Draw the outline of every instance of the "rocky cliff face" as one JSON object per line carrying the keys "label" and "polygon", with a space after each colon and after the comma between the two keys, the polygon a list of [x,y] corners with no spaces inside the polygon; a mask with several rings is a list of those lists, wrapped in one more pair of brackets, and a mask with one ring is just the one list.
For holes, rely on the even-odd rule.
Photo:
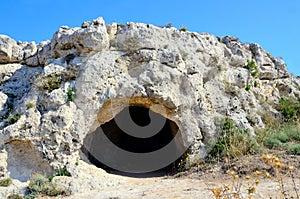
{"label": "rocky cliff face", "polygon": [[[46,41],[39,44],[24,42],[16,42],[7,36],[0,35],[0,112],[1,160],[0,171],[2,176],[8,175],[18,169],[23,160],[18,156],[25,156],[29,152],[28,159],[35,159],[24,164],[24,172],[18,179],[23,180],[37,168],[49,172],[67,165],[73,165],[80,157],[81,150],[86,138],[102,125],[106,124],[125,108],[129,106],[145,107],[171,121],[176,127],[173,133],[176,145],[182,148],[178,152],[191,148],[192,155],[204,157],[207,153],[205,145],[217,135],[215,119],[228,116],[241,128],[248,129],[253,135],[255,127],[265,127],[260,113],[279,114],[274,106],[283,94],[300,98],[300,79],[289,73],[283,60],[272,56],[257,44],[242,43],[233,37],[217,37],[211,34],[182,31],[172,27],[157,27],[152,25],[139,23],[115,24],[106,24],[102,18],[83,23],[81,28],[61,27],[54,35],[51,41]],[[117,158],[119,153],[110,148],[103,156],[107,159]],[[87,150],[91,150],[92,145],[86,145]],[[100,144],[109,147],[106,142]]]}

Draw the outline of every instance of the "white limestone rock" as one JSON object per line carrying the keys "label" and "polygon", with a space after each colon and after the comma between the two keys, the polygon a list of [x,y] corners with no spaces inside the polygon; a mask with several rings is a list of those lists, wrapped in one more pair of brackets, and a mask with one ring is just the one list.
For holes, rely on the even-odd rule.
{"label": "white limestone rock", "polygon": [[20,47],[17,45],[16,41],[5,35],[0,35],[0,64],[3,63],[7,63],[20,62],[23,58],[23,53]]}
{"label": "white limestone rock", "polygon": [[[177,124],[184,144],[191,144],[193,157],[204,157],[208,152],[206,147],[217,134],[216,118],[230,117],[240,128],[247,129],[254,135],[254,127],[264,127],[260,113],[267,110],[272,114],[279,114],[272,106],[284,95],[300,98],[300,78],[292,75],[288,72],[283,60],[273,57],[257,44],[243,44],[233,37],[216,37],[207,33],[184,32],[171,27],[157,27],[149,24],[135,23],[127,23],[124,27],[113,24],[106,24],[102,18],[83,23],[81,28],[61,27],[54,35],[51,41],[46,41],[39,44],[22,42],[18,44],[7,36],[0,36],[0,106],[1,116],[7,113],[6,104],[8,100],[13,107],[9,115],[20,114],[19,120],[9,125],[4,118],[0,126],[0,135],[2,142],[0,146],[13,140],[30,141],[37,151],[55,170],[69,165],[73,175],[83,175],[71,166],[78,160],[84,139],[98,127],[107,122],[128,105],[144,106],[172,121]],[[83,190],[86,185],[72,184],[72,178],[57,178],[58,183],[69,183],[72,191]],[[253,77],[247,66],[248,60],[256,62],[258,77]],[[251,88],[248,92],[245,88],[248,84]],[[46,89],[44,83],[53,88]],[[95,180],[89,175],[89,182]],[[115,45],[109,47],[109,41]]]}
{"label": "white limestone rock", "polygon": [[100,17],[93,21],[92,22],[90,27],[84,28],[70,28],[66,26],[62,26],[54,35],[51,41],[51,56],[55,58],[62,57],[72,53],[84,56],[92,52],[98,52],[109,47],[109,40],[104,20]]}

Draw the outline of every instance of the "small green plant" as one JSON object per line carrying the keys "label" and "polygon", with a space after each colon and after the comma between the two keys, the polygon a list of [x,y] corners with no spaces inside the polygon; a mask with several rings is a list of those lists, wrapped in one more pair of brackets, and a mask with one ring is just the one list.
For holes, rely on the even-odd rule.
{"label": "small green plant", "polygon": [[11,125],[15,123],[20,119],[21,115],[18,113],[17,113],[13,115],[7,119],[7,122]]}
{"label": "small green plant", "polygon": [[280,111],[287,121],[295,121],[299,119],[300,113],[300,99],[293,98],[289,97],[282,97],[279,101],[279,103],[277,107],[278,110]]}
{"label": "small green plant", "polygon": [[212,148],[210,150],[208,157],[208,159],[213,160],[221,160],[225,158],[225,157],[230,158],[235,158],[239,157],[243,155],[251,154],[255,154],[261,150],[261,146],[257,142],[254,137],[252,137],[248,131],[237,127],[233,121],[233,120],[228,117],[224,118],[218,119],[216,121],[216,126],[218,126],[218,132],[219,138],[213,143],[211,143]]}
{"label": "small green plant", "polygon": [[39,194],[40,195],[56,196],[64,194],[65,192],[64,190],[60,190],[44,176],[40,174],[34,174],[30,180],[28,187],[29,193],[25,198],[26,199],[36,198]]}
{"label": "small green plant", "polygon": [[169,45],[167,44],[166,44],[162,47],[165,49],[167,49]]}
{"label": "small green plant", "polygon": [[187,171],[190,169],[190,150],[188,149],[180,158],[176,160],[173,164],[172,172],[175,173],[179,173]]}
{"label": "small green plant", "polygon": [[78,166],[79,166],[79,162],[75,162],[75,165]]}
{"label": "small green plant", "polygon": [[61,76],[56,74],[52,74],[42,78],[42,86],[41,84],[40,89],[44,90],[48,90],[46,91],[50,92],[56,89],[60,88],[62,81]]}
{"label": "small green plant", "polygon": [[26,108],[29,109],[36,107],[35,106],[35,104],[31,102],[30,102],[26,104]]}
{"label": "small green plant", "polygon": [[75,97],[75,93],[73,89],[74,88],[70,88],[69,90],[68,88],[67,95],[67,102],[73,101]]}
{"label": "small green plant", "polygon": [[180,31],[187,32],[188,31],[187,27],[183,26],[180,28]]}
{"label": "small green plant", "polygon": [[56,174],[56,176],[71,176],[71,175],[67,169],[65,168],[58,170]]}
{"label": "small green plant", "polygon": [[265,146],[270,149],[284,150],[288,154],[292,154],[299,155],[300,151],[300,144],[298,144],[300,140],[300,127],[298,124],[288,123],[285,122],[280,124],[274,125],[270,127],[267,126],[265,129],[257,130],[256,135],[257,133],[257,138],[258,142],[260,142]]}
{"label": "small green plant", "polygon": [[257,78],[258,76],[258,68],[253,60],[249,61],[248,59],[247,62],[247,66],[246,66],[250,73],[252,77]]}
{"label": "small green plant", "polygon": [[7,187],[11,185],[12,183],[12,179],[10,178],[3,178],[5,179],[1,179],[0,182],[0,186],[5,187]]}
{"label": "small green plant", "polygon": [[50,176],[50,177],[48,178],[51,182],[55,176],[71,176],[70,172],[65,168],[58,170],[55,174]]}
{"label": "small green plant", "polygon": [[250,91],[251,89],[251,87],[248,83],[245,88],[246,91]]}
{"label": "small green plant", "polygon": [[287,153],[289,154],[296,155],[300,155],[300,144],[290,144],[288,145],[287,146]]}
{"label": "small green plant", "polygon": [[[69,64],[66,71],[64,71],[60,74],[58,74],[54,73],[43,77],[39,77],[38,87],[41,90],[46,90],[49,92],[50,92],[56,89],[60,88],[63,82],[72,81],[76,80],[77,76],[78,76],[78,72],[77,68]],[[42,83],[39,83],[40,82]]]}
{"label": "small green plant", "polygon": [[254,81],[254,86],[255,88],[258,87],[258,82],[256,81]]}

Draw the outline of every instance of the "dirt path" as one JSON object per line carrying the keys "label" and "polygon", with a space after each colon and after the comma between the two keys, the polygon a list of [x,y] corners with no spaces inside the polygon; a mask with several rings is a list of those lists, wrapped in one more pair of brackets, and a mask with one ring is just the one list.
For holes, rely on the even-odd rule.
{"label": "dirt path", "polygon": [[[179,177],[171,176],[154,177],[144,176],[139,176],[131,177],[113,174],[109,174],[103,170],[92,165],[80,160],[78,168],[79,173],[77,177],[69,177],[63,176],[54,178],[55,183],[60,187],[65,186],[68,190],[72,190],[72,196],[60,196],[55,199],[140,199],[138,198],[149,199],[155,198],[164,199],[184,199],[188,198],[211,199],[215,198],[211,189],[222,188],[226,185],[231,187],[230,192],[233,192],[233,188],[237,183],[241,185],[240,198],[249,198],[247,189],[255,182],[255,178],[253,172],[258,170],[263,171],[271,171],[261,159],[259,155],[256,156],[243,157],[236,161],[231,163],[224,167],[224,164],[216,165],[203,169],[185,174]],[[295,170],[295,174],[293,179],[287,176],[283,176],[283,188],[286,192],[286,198],[293,199],[298,199],[295,191],[295,187],[300,194],[300,156],[281,156],[285,165],[293,164],[297,170]],[[282,199],[281,190],[276,177],[266,178],[261,175],[256,190],[256,194],[251,198],[256,199]],[[229,168],[244,174],[234,181],[232,177],[224,172]],[[246,175],[250,175],[251,179],[247,181],[245,178]],[[44,199],[48,197],[41,197]]]}
{"label": "dirt path", "polygon": [[[214,198],[211,189],[221,187],[225,185],[229,185],[232,186],[232,180],[226,175],[216,177],[212,174],[208,174],[201,177],[196,174],[190,174],[190,175],[177,178],[171,177],[136,178],[112,175],[111,173],[107,175],[119,180],[119,183],[114,184],[114,185],[98,189],[88,190],[82,193],[78,193],[64,198],[65,199],[92,199],[96,198],[117,199],[154,198],[164,198],[168,199],[175,198],[193,198],[209,199]],[[276,198],[280,198],[280,189],[277,182],[272,179],[262,179],[257,189],[257,194],[252,198],[260,198],[264,199],[269,198],[275,199]],[[289,192],[296,196],[292,189],[293,188],[291,180],[290,178],[284,178],[286,185],[289,185],[284,189],[289,189]],[[247,199],[247,190],[248,186],[245,180],[242,187],[242,197]],[[296,179],[297,187],[300,187],[300,180],[299,177]]]}

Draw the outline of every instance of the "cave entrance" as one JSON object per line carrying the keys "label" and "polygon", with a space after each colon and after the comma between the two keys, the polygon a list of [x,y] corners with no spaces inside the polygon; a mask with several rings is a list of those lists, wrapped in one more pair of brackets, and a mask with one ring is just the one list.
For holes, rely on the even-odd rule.
{"label": "cave entrance", "polygon": [[86,136],[82,150],[90,163],[111,173],[136,177],[147,177],[160,176],[172,173],[176,168],[176,163],[184,151],[184,146],[181,137],[178,125],[173,121],[149,109],[142,106],[128,106],[119,112],[114,118],[100,126],[93,132]]}

